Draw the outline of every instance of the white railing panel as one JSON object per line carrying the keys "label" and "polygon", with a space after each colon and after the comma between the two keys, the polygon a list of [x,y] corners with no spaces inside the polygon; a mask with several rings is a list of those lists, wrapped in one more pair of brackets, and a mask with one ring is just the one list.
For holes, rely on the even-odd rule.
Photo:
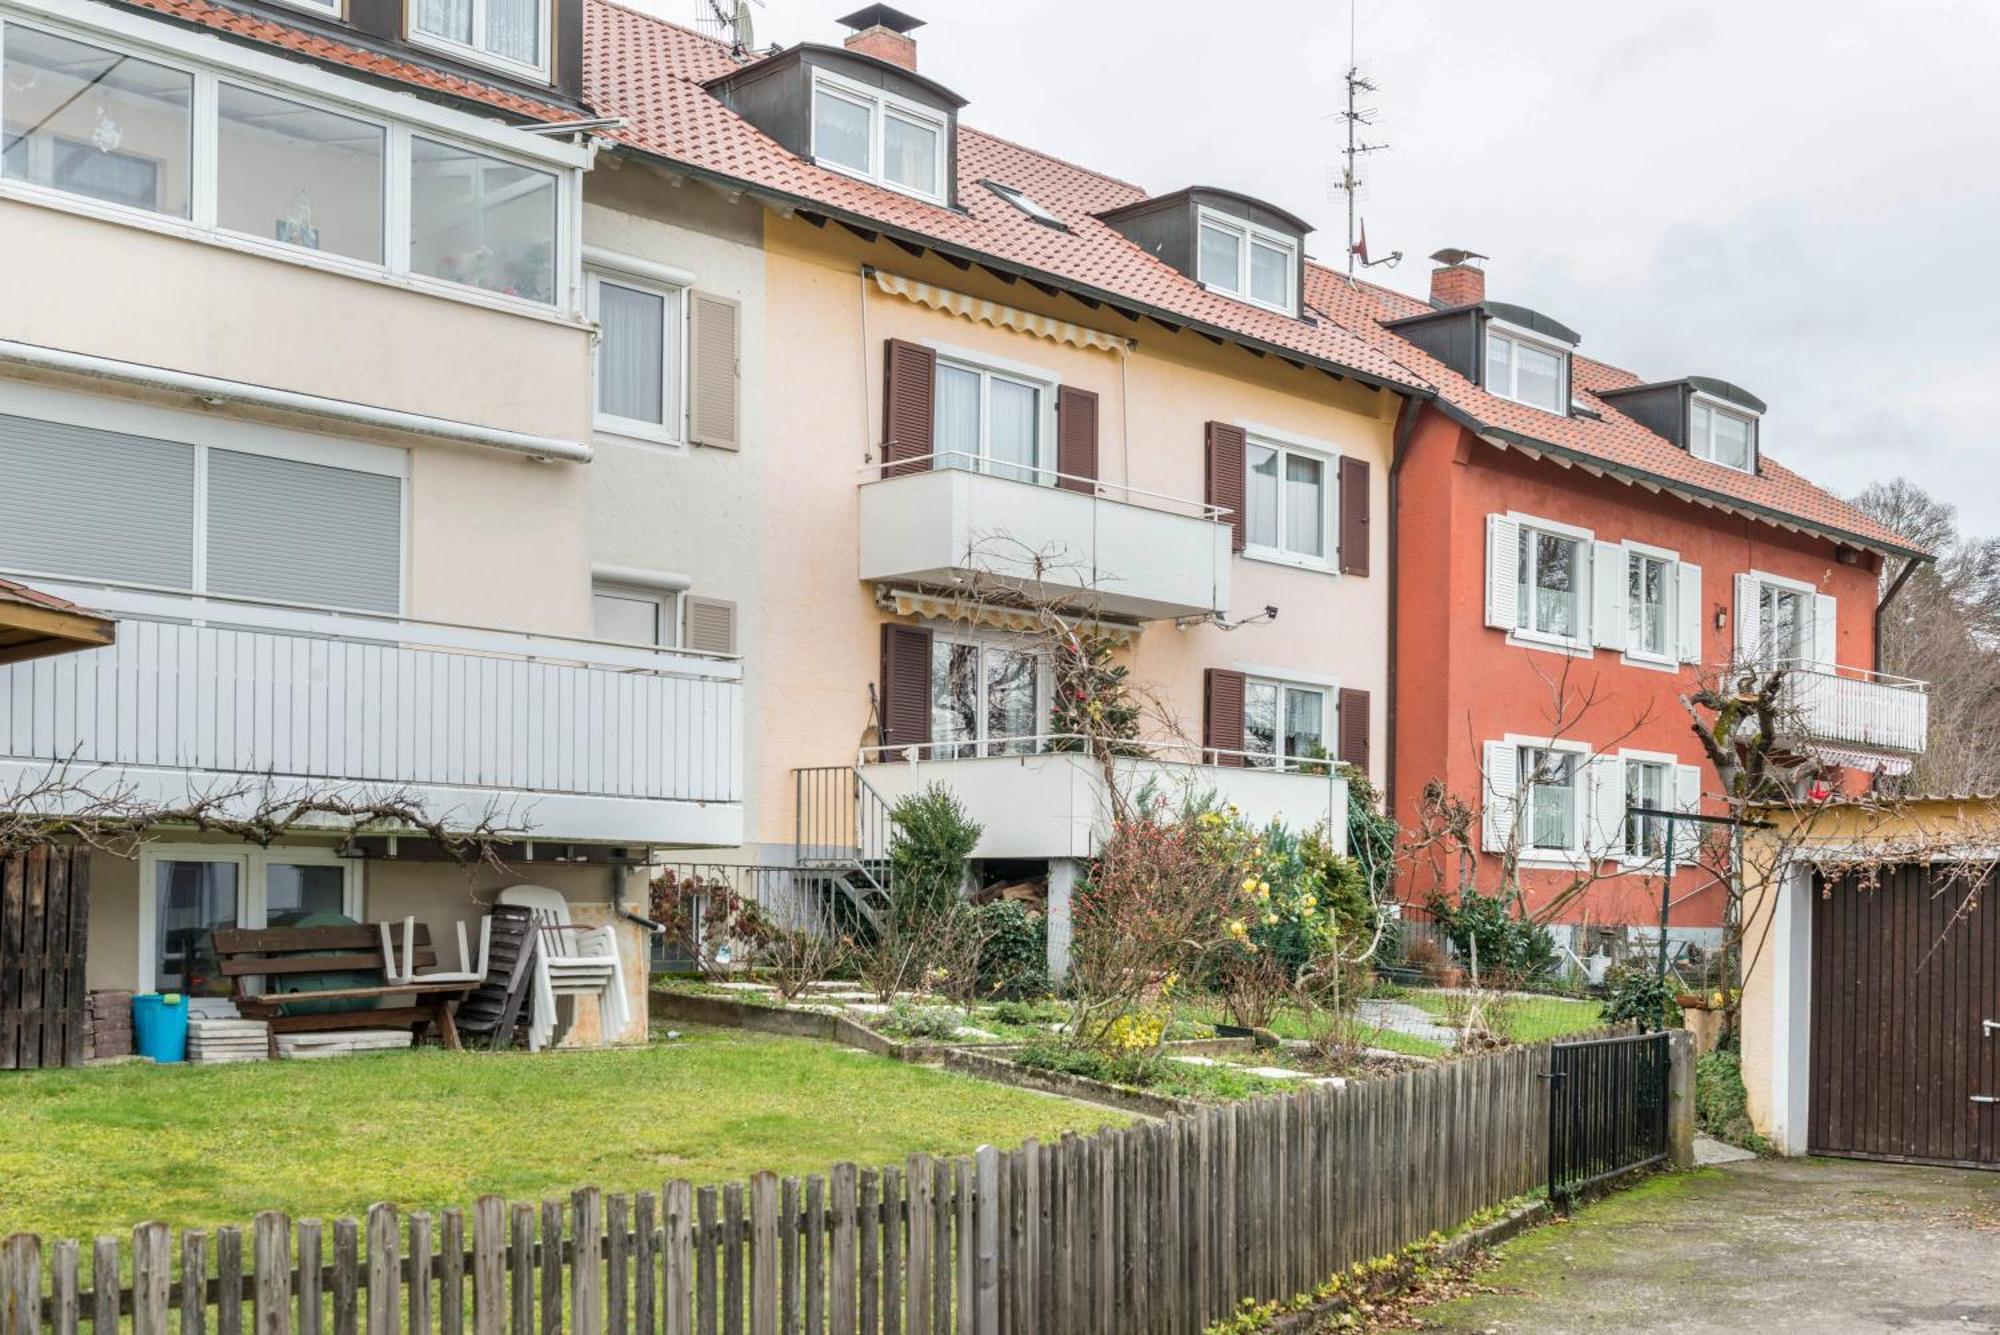
{"label": "white railing panel", "polygon": [[673,655],[656,655],[652,672],[623,665],[536,659],[527,639],[514,657],[492,651],[505,637],[487,634],[476,653],[424,644],[365,643],[269,630],[126,618],[114,646],[0,667],[0,741],[6,759],[83,767],[138,766],[380,785],[429,784],[513,792],[712,802],[740,802],[741,681],[690,655],[697,670],[683,675]]}
{"label": "white railing panel", "polygon": [[1786,678],[1785,696],[1799,727],[1809,739],[1829,744],[1914,754],[1923,752],[1927,744],[1928,696],[1921,683],[1879,680],[1810,668],[1791,668]]}

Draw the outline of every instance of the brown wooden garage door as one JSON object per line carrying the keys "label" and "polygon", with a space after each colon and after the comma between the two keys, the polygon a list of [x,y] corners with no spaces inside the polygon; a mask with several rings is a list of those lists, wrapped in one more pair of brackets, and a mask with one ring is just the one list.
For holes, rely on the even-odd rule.
{"label": "brown wooden garage door", "polygon": [[1910,867],[1885,873],[1869,888],[1850,875],[1822,882],[1812,908],[1810,1151],[1820,1153],[2000,1168],[2000,1103],[1976,1103],[1978,1096],[2000,1097],[2000,1024],[1989,1031],[1982,1021],[2000,1021],[2000,904],[1991,872],[1968,910],[1969,884],[1940,870]]}

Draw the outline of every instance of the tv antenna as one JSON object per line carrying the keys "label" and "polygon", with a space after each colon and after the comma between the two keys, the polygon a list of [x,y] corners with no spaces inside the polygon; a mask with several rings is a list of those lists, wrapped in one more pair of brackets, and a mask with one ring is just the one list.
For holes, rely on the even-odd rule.
{"label": "tv antenna", "polygon": [[750,6],[753,2],[762,8],[766,0],[705,0],[704,8],[707,12],[696,20],[696,27],[707,34],[728,42],[738,55],[754,50],[754,25]]}
{"label": "tv antenna", "polygon": [[1340,179],[1333,187],[1345,195],[1347,210],[1347,274],[1352,279],[1358,259],[1363,269],[1384,265],[1393,267],[1400,262],[1403,252],[1395,251],[1379,259],[1369,258],[1364,220],[1358,216],[1358,192],[1364,183],[1359,173],[1360,160],[1365,156],[1389,148],[1388,143],[1367,141],[1361,137],[1362,130],[1375,123],[1379,109],[1364,104],[1365,97],[1378,91],[1378,87],[1361,72],[1356,54],[1356,39],[1358,0],[1350,0],[1350,59],[1344,78],[1346,89],[1344,110],[1335,114],[1345,122],[1346,142],[1342,154],[1343,163]]}

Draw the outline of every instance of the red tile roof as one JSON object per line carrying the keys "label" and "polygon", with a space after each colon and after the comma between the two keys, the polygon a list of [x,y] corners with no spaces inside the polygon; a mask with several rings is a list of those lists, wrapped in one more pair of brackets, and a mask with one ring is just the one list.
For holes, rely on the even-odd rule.
{"label": "red tile roof", "polygon": [[[1421,300],[1307,264],[1308,320],[1296,320],[1211,293],[1091,215],[1146,198],[1141,188],[960,124],[958,136],[960,209],[943,208],[801,160],[724,106],[701,85],[746,64],[713,38],[608,0],[585,0],[585,99],[596,111],[629,121],[609,137],[643,152],[944,246],[962,256],[985,256],[1101,298],[1125,302],[1404,390],[1435,395],[1444,407],[1484,434],[1534,445],[1705,500],[1909,554],[1914,544],[1765,455],[1755,476],[1698,459],[1653,434],[1597,396],[1599,390],[1640,383],[1636,375],[1580,356],[1573,359],[1573,388],[1602,420],[1551,415],[1490,395],[1382,326],[1381,322],[1429,309]],[[374,52],[205,0],[127,0],[132,4],[306,55],[538,119],[563,119],[568,111],[492,86]],[[1066,232],[1038,223],[977,184],[986,178],[1020,189],[1069,225]]]}
{"label": "red tile roof", "polygon": [[22,605],[43,610],[84,615],[96,615],[74,603],[8,579],[0,578],[0,602]]}

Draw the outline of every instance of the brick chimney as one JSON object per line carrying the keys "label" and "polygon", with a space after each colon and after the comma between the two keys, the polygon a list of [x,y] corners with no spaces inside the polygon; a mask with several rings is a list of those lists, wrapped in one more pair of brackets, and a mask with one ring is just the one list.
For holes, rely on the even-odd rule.
{"label": "brick chimney", "polygon": [[917,43],[910,33],[925,22],[884,4],[872,4],[837,21],[852,30],[844,40],[846,49],[896,65],[912,72],[917,71]]}
{"label": "brick chimney", "polygon": [[1448,247],[1430,256],[1440,266],[1432,271],[1430,296],[1433,304],[1445,308],[1454,308],[1481,303],[1485,296],[1485,273],[1475,262],[1488,258],[1475,252]]}

